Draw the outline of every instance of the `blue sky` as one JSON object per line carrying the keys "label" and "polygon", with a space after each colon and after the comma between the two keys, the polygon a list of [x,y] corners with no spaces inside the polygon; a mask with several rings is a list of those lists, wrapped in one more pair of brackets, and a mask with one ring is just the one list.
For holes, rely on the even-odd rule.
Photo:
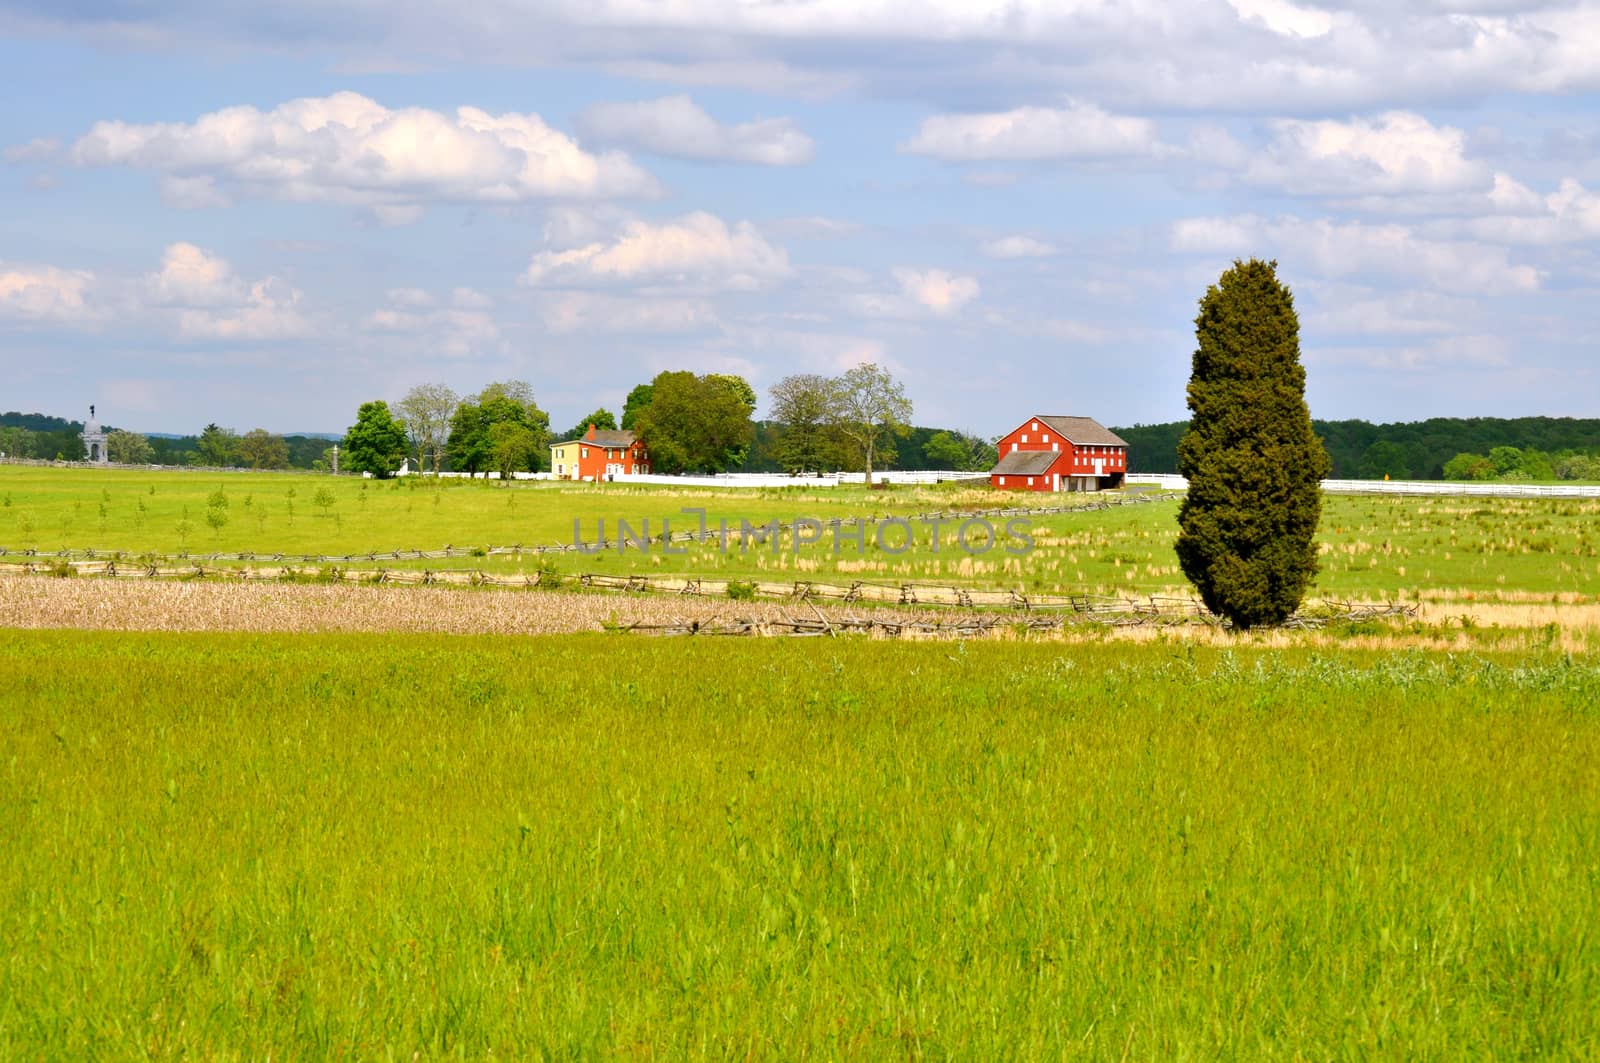
{"label": "blue sky", "polygon": [[1111,425],[1183,418],[1196,300],[1235,257],[1275,258],[1296,295],[1312,413],[1323,418],[1600,414],[1594,340],[1600,312],[1600,4],[1503,0],[1294,3],[1289,0],[1008,0],[464,0],[448,5],[380,5],[370,1],[145,3],[0,0],[0,67],[10,105],[0,115],[0,408],[81,416],[92,401],[110,423],[147,431],[343,429],[360,403],[437,381],[467,393],[494,379],[526,378],[559,429],[664,369],[741,372],[763,394],[781,376],[880,362],[905,381],[919,421],[996,435],[1034,412],[1089,415]]}

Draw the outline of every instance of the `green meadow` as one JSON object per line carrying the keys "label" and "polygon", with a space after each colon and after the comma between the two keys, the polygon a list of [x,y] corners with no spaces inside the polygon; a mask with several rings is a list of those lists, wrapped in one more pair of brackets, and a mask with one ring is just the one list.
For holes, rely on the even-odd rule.
{"label": "green meadow", "polygon": [[1175,644],[642,639],[603,635],[541,638],[96,634],[7,631],[0,675],[0,1058],[839,1058],[1330,1059],[1591,1058],[1600,1053],[1600,660],[1568,657],[1223,650]]}
{"label": "green meadow", "polygon": [[[295,474],[207,474],[129,470],[65,470],[0,466],[0,545],[12,549],[90,548],[133,555],[220,552],[351,554],[398,550],[565,544],[618,536],[620,520],[637,533],[693,530],[699,522],[684,509],[704,509],[713,531],[723,522],[735,533],[729,547],[710,541],[671,555],[660,547],[557,556],[547,561],[565,572],[690,574],[755,579],[931,583],[1040,593],[1189,594],[1173,553],[1177,506],[1171,502],[1033,518],[1027,531],[1033,546],[1024,557],[1020,537],[1001,534],[986,552],[959,547],[955,523],[938,530],[916,522],[909,542],[900,526],[865,535],[865,547],[826,531],[816,545],[738,543],[738,528],[776,520],[911,516],[928,512],[1079,503],[1082,497],[1036,496],[951,485],[878,491],[800,488],[753,490],[411,479],[385,482]],[[1592,600],[1600,595],[1600,500],[1327,497],[1321,529],[1322,570],[1314,593],[1322,597],[1371,599],[1522,594]],[[495,572],[530,572],[541,562],[533,557],[493,556],[383,563],[388,567],[473,567]],[[972,547],[986,540],[974,529]]]}

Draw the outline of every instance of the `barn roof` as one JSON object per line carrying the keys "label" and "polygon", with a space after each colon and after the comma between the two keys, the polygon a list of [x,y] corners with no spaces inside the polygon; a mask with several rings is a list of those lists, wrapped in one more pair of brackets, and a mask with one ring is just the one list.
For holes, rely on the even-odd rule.
{"label": "barn roof", "polygon": [[1076,445],[1097,445],[1128,446],[1127,442],[1091,418],[1076,416],[1040,416],[1035,419],[1047,424],[1064,438]]}
{"label": "barn roof", "polygon": [[1003,456],[997,465],[990,471],[990,475],[1040,475],[1047,472],[1061,454],[1055,451],[1036,451],[1014,451]]}

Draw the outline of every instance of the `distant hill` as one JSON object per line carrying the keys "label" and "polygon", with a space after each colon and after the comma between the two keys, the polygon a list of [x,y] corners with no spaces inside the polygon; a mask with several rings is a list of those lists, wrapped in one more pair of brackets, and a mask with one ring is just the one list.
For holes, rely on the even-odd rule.
{"label": "distant hill", "polygon": [[[1529,417],[1521,418],[1438,418],[1416,422],[1375,424],[1361,420],[1313,421],[1314,429],[1324,441],[1333,464],[1333,478],[1380,478],[1386,474],[1396,479],[1442,479],[1444,464],[1459,453],[1486,454],[1494,447],[1506,446],[1552,454],[1600,452],[1600,419]],[[1129,466],[1133,471],[1151,473],[1177,472],[1177,445],[1189,422],[1183,421],[1112,429],[1130,444]]]}

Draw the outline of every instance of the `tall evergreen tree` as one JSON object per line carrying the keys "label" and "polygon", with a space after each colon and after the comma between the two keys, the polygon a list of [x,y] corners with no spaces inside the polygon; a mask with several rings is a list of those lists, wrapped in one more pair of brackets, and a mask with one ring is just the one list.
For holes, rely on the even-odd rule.
{"label": "tall evergreen tree", "polygon": [[1320,516],[1321,482],[1331,467],[1324,446],[1314,433],[1305,398],[1305,373],[1300,361],[1297,318],[1291,293],[1276,277],[1276,262],[1235,262],[1201,300],[1188,402],[1193,417],[1178,447],[1179,471],[1190,480],[1179,516],[1178,558],[1208,608],[1242,629],[1283,622],[1298,608],[1317,571],[1315,534]]}

